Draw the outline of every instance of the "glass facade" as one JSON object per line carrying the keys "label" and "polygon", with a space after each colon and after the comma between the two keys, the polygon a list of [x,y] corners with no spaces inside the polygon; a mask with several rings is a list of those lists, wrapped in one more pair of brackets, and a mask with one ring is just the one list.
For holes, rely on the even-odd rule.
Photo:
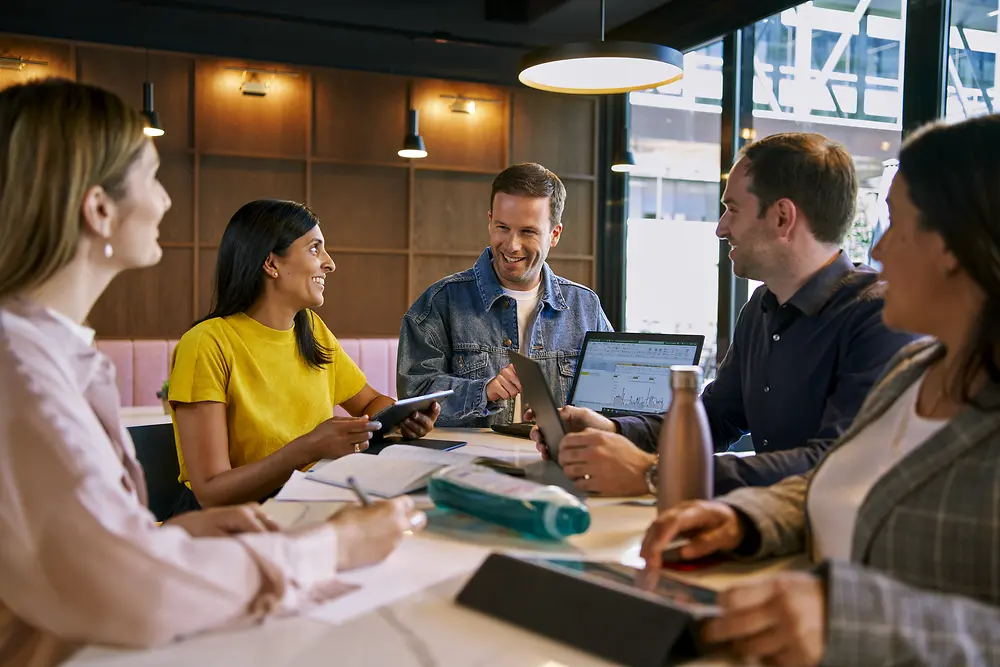
{"label": "glass facade", "polygon": [[719,244],[714,232],[719,215],[720,135],[722,84],[722,46],[719,42],[684,55],[684,79],[658,89],[630,94],[630,144],[637,164],[629,177],[629,204],[627,213],[626,330],[635,332],[698,333],[707,336],[701,362],[707,379],[714,377],[716,354]]}
{"label": "glass facade", "polygon": [[[860,180],[857,214],[843,246],[854,260],[874,265],[869,253],[886,225],[885,199],[902,139],[907,0],[812,0],[768,17],[744,29],[752,32],[753,52],[742,57],[743,77],[752,78],[752,109],[740,109],[743,140],[753,140],[786,130],[819,132],[845,145],[853,156]],[[703,362],[707,378],[713,377],[718,329],[718,242],[714,234],[719,211],[720,175],[731,166],[720,164],[723,74],[722,41],[686,54],[682,81],[659,89],[630,94],[630,143],[638,165],[629,178],[625,327],[629,331],[705,333],[706,344]],[[946,78],[945,108],[935,111],[923,103],[911,110],[907,127],[937,114],[952,122],[997,111],[997,56],[1000,44],[1000,0],[951,0],[947,54],[941,54]],[[908,83],[910,87],[924,84],[920,75]]]}
{"label": "glass facade", "polygon": [[948,44],[946,119],[951,122],[995,112],[997,97],[996,61],[1000,38],[998,32],[998,0],[951,0],[951,21]]}

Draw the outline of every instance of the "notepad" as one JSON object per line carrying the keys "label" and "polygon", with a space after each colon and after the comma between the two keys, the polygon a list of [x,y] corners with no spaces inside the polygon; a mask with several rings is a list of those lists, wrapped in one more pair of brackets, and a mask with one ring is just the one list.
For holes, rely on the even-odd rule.
{"label": "notepad", "polygon": [[429,479],[434,472],[446,466],[475,461],[477,457],[455,452],[435,450],[408,445],[390,445],[376,456],[365,454],[350,454],[318,466],[307,475],[309,479],[340,487],[351,488],[346,479],[353,476],[361,488],[368,493],[379,497],[390,498],[420,490],[426,487]]}

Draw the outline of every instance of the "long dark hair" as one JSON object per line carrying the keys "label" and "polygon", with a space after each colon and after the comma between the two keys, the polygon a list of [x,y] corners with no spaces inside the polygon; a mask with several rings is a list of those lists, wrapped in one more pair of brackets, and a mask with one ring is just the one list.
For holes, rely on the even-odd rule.
{"label": "long dark hair", "polygon": [[[318,224],[318,219],[307,206],[293,201],[266,199],[249,202],[242,206],[231,218],[222,237],[217,260],[212,310],[195,324],[217,317],[225,317],[246,312],[263,292],[264,264],[271,252],[283,256],[292,243]],[[319,343],[314,335],[308,310],[301,310],[294,316],[294,330],[299,353],[310,366],[319,368],[332,362],[332,351]]]}
{"label": "long dark hair", "polygon": [[972,336],[961,353],[960,371],[951,390],[963,401],[983,409],[1000,407],[978,405],[972,394],[976,376],[982,368],[992,383],[1000,382],[997,354],[1000,343],[1000,115],[990,115],[971,119],[952,125],[937,123],[926,126],[912,134],[903,145],[899,158],[899,171],[908,183],[910,197],[918,210],[920,226],[941,236],[964,270],[984,291],[987,297]]}

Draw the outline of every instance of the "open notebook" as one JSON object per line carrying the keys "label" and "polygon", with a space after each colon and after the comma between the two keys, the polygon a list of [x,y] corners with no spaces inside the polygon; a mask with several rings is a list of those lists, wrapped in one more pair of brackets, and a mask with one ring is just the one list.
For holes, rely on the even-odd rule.
{"label": "open notebook", "polygon": [[450,451],[443,451],[408,445],[401,444],[388,446],[375,456],[368,454],[350,454],[318,466],[306,475],[310,479],[349,489],[347,479],[353,475],[361,488],[368,493],[379,497],[388,498],[410,493],[425,488],[431,475],[439,469],[451,465],[474,462],[481,457]]}

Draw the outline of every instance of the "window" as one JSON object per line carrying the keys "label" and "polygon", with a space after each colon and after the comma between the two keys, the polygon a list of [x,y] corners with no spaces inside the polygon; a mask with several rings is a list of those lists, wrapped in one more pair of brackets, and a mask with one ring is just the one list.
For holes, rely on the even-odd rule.
{"label": "window", "polygon": [[718,42],[685,55],[683,80],[655,90],[630,93],[631,117],[630,144],[637,164],[629,177],[626,282],[626,330],[635,332],[688,333],[705,334],[702,362],[706,380],[714,377],[717,333],[719,243],[715,231],[719,216],[722,73],[722,43]]}
{"label": "window", "polygon": [[996,99],[996,56],[1000,42],[998,35],[998,0],[952,0],[947,69],[946,119],[952,122],[994,112]]}
{"label": "window", "polygon": [[[884,196],[901,141],[902,89],[902,55],[904,48],[904,0],[819,0],[805,3],[755,23],[753,136],[760,138],[783,131],[815,131],[843,144],[854,157],[859,180],[859,198],[856,218],[843,244],[853,261],[868,262],[871,245],[883,221]],[[751,280],[751,293],[759,284]]]}

